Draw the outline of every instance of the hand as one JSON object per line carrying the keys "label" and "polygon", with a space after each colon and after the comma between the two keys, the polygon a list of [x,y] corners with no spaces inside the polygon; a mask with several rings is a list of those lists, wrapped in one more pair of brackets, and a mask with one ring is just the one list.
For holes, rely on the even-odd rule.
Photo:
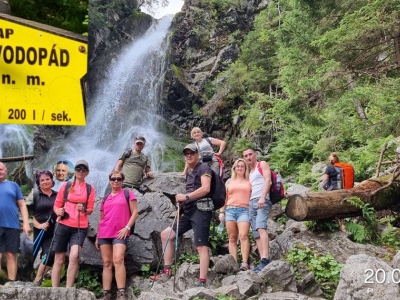
{"label": "hand", "polygon": [[258,202],[258,208],[263,208],[265,205],[265,199],[261,198],[260,199]]}
{"label": "hand", "polygon": [[98,239],[96,237],[95,246],[97,250],[100,250],[98,243]]}
{"label": "hand", "polygon": [[150,171],[146,173],[146,176],[150,178],[153,178],[154,176],[152,172]]}
{"label": "hand", "polygon": [[83,212],[84,210],[84,205],[82,203],[78,203],[77,205],[77,209],[79,212]]}
{"label": "hand", "polygon": [[187,173],[183,172],[178,175],[182,176],[185,176],[186,174]]}
{"label": "hand", "polygon": [[225,216],[225,214],[223,213],[219,213],[219,219],[221,223],[224,222]]}
{"label": "hand", "polygon": [[125,227],[124,228],[118,231],[118,234],[117,239],[125,239],[128,235],[129,230]]}
{"label": "hand", "polygon": [[63,208],[59,208],[55,210],[55,212],[58,217],[62,217],[64,215],[65,209]]}
{"label": "hand", "polygon": [[175,198],[177,202],[182,202],[186,201],[186,195],[184,194],[176,194]]}
{"label": "hand", "polygon": [[38,229],[45,230],[46,232],[49,227],[49,223],[47,222],[39,224]]}
{"label": "hand", "polygon": [[28,237],[31,230],[29,223],[24,223],[23,226],[23,231],[25,232],[26,236],[27,237]]}

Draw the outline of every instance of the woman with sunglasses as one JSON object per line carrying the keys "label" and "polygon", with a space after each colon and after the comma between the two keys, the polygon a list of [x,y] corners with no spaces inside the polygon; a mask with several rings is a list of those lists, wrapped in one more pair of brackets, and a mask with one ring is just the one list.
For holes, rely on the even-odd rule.
{"label": "woman with sunglasses", "polygon": [[69,189],[67,199],[64,200],[64,194],[68,184],[67,182],[61,186],[55,201],[54,207],[54,211],[58,217],[57,220],[59,222],[55,231],[53,246],[53,250],[55,253],[55,259],[52,274],[52,287],[59,287],[62,265],[64,264],[66,253],[69,246],[69,261],[67,275],[66,287],[72,287],[76,278],[79,266],[79,253],[83,245],[87,233],[88,225],[88,217],[93,211],[95,199],[95,191],[94,187],[86,183],[85,179],[89,172],[89,164],[84,160],[80,160],[75,164],[74,171],[74,177]]}
{"label": "woman with sunglasses", "polygon": [[127,300],[126,287],[126,272],[124,263],[124,259],[127,243],[127,238],[129,237],[131,228],[135,222],[138,215],[137,200],[133,192],[129,188],[129,199],[126,198],[124,189],[122,189],[122,184],[125,178],[124,172],[114,170],[109,175],[109,179],[112,190],[110,194],[103,199],[100,208],[100,218],[95,246],[101,251],[101,255],[103,262],[103,275],[102,273],[104,300],[111,299],[112,270],[113,264],[115,268],[115,274],[118,291],[117,296],[117,300]]}
{"label": "woman with sunglasses", "polygon": [[239,270],[245,271],[249,269],[249,263],[250,243],[248,237],[248,233],[250,228],[249,213],[249,205],[252,187],[249,178],[249,167],[244,159],[241,158],[236,160],[232,168],[230,183],[227,182],[227,189],[225,206],[220,209],[219,218],[221,222],[226,222],[226,226],[229,242],[229,252],[235,259],[237,262],[238,258],[237,239],[239,234],[242,257],[242,262]]}
{"label": "woman with sunglasses", "polygon": [[39,235],[43,234],[40,244],[41,250],[41,262],[38,268],[37,274],[32,286],[39,286],[43,276],[50,268],[54,262],[54,252],[50,250],[51,242],[54,232],[55,216],[53,209],[54,204],[57,194],[58,193],[51,188],[54,186],[54,180],[52,172],[45,170],[36,173],[35,180],[39,190],[33,194],[33,215],[34,239],[36,240]]}

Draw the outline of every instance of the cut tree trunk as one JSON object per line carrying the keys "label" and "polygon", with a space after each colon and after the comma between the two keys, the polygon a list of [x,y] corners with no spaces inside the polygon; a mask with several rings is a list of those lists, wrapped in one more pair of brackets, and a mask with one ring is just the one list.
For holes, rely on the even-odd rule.
{"label": "cut tree trunk", "polygon": [[15,162],[19,161],[32,160],[34,159],[34,155],[27,155],[23,156],[11,157],[4,158],[0,158],[0,162]]}
{"label": "cut tree trunk", "polygon": [[364,203],[368,203],[376,210],[381,210],[389,207],[400,201],[400,182],[398,179],[393,181],[390,186],[380,189],[393,179],[393,175],[391,174],[386,176],[365,180],[355,187],[351,189],[343,190],[337,190],[326,192],[320,192],[297,194],[289,195],[289,200],[286,207],[286,215],[291,218],[297,221],[316,220],[340,218],[351,216],[361,215],[361,209],[353,205],[346,200],[352,197],[359,197]]}

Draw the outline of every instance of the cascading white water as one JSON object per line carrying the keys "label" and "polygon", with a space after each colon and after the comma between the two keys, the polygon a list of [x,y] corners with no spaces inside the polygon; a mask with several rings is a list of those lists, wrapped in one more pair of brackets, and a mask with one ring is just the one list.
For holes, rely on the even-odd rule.
{"label": "cascading white water", "polygon": [[119,56],[114,58],[106,79],[102,84],[94,99],[91,100],[92,105],[89,109],[87,115],[87,126],[78,129],[55,150],[51,151],[47,163],[51,166],[60,158],[67,159],[74,163],[80,159],[88,160],[90,171],[87,181],[95,185],[98,194],[102,195],[108,182],[108,174],[115,166],[119,156],[125,148],[132,147],[134,136],[141,135],[146,137],[147,142],[143,152],[151,155],[151,166],[153,171],[162,169],[161,163],[153,159],[162,155],[165,137],[157,131],[157,126],[161,117],[157,115],[164,77],[166,53],[168,45],[167,36],[173,16],[166,16],[159,20],[139,39],[125,49]]}
{"label": "cascading white water", "polygon": [[[28,155],[33,154],[33,130],[32,126],[26,125],[10,124],[5,125],[0,125],[0,157],[10,157]],[[7,167],[10,175],[13,168],[19,166],[21,163],[7,163]],[[32,169],[29,163],[25,165],[27,172],[28,177],[32,178]]]}

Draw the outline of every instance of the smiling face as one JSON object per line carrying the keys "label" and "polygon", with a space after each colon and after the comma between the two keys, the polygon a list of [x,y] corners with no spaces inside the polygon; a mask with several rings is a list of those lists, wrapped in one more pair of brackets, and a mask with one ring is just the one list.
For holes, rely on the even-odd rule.
{"label": "smiling face", "polygon": [[0,182],[6,181],[7,173],[7,169],[5,165],[3,164],[5,163],[0,162]]}
{"label": "smiling face", "polygon": [[52,185],[53,184],[52,179],[49,175],[45,174],[41,174],[39,178],[39,187],[40,187],[42,191],[51,189]]}
{"label": "smiling face", "polygon": [[235,171],[239,178],[240,177],[244,177],[245,172],[246,170],[246,166],[245,162],[241,161],[239,161],[236,166],[235,169]]}
{"label": "smiling face", "polygon": [[84,165],[78,165],[77,167],[76,165],[74,172],[76,179],[80,182],[84,181],[85,177],[89,174],[89,172],[88,168]]}
{"label": "smiling face", "polygon": [[203,132],[199,129],[197,128],[193,128],[195,129],[192,129],[191,133],[191,137],[198,142],[201,142],[203,136]]}
{"label": "smiling face", "polygon": [[68,165],[61,163],[60,163],[56,166],[55,175],[57,180],[60,181],[65,181],[67,180],[67,176],[69,171]]}
{"label": "smiling face", "polygon": [[199,160],[199,154],[196,152],[186,149],[184,152],[185,160],[192,169],[198,162]]}

